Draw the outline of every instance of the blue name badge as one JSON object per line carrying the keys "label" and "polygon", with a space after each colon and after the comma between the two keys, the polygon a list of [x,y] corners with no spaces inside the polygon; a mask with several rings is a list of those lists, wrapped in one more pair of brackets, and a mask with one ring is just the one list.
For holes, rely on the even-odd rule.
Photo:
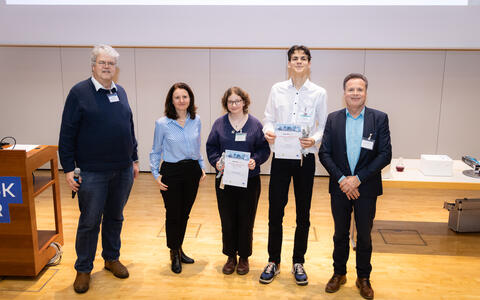
{"label": "blue name badge", "polygon": [[118,97],[117,93],[113,93],[111,94],[107,94],[107,95],[109,99],[110,103],[118,102],[120,101]]}
{"label": "blue name badge", "polygon": [[0,223],[10,223],[9,204],[23,204],[22,198],[22,194],[21,179],[20,177],[0,177]]}

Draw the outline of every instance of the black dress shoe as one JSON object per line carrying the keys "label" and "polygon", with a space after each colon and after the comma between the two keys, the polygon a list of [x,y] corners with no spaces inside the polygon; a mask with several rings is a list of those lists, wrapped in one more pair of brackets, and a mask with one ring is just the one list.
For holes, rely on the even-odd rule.
{"label": "black dress shoe", "polygon": [[180,251],[178,250],[170,250],[171,264],[171,270],[175,273],[181,273],[182,269],[180,258]]}
{"label": "black dress shoe", "polygon": [[194,259],[193,259],[189,257],[184,253],[182,249],[180,249],[180,254],[181,262],[187,264],[192,264],[194,263]]}

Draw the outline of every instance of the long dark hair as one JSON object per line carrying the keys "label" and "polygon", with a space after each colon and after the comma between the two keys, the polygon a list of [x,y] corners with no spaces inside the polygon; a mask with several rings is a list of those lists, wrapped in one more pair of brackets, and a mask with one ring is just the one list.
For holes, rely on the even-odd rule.
{"label": "long dark hair", "polygon": [[186,83],[180,82],[176,82],[178,83],[173,84],[171,88],[169,90],[166,97],[165,106],[165,114],[168,118],[176,120],[178,117],[176,110],[173,104],[173,93],[174,93],[176,89],[182,89],[186,90],[189,95],[190,101],[187,111],[190,115],[190,119],[195,119],[196,115],[196,108],[194,102],[194,95],[192,90]]}

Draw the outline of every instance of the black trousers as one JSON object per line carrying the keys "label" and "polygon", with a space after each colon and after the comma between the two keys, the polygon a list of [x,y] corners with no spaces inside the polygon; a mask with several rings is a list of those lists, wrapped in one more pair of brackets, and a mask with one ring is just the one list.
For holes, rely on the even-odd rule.
{"label": "black trousers", "polygon": [[356,254],[356,262],[357,276],[362,277],[369,278],[372,268],[371,263],[372,247],[371,232],[376,210],[376,204],[377,196],[371,196],[369,197],[360,195],[358,199],[349,201],[345,194],[331,194],[331,208],[335,226],[335,231],[333,239],[334,243],[333,259],[334,273],[342,275],[347,274],[346,265],[349,255],[349,241],[351,218],[352,211],[353,209],[357,233]]}
{"label": "black trousers", "polygon": [[225,185],[223,190],[219,188],[220,179],[216,179],[215,187],[216,191],[218,208],[220,216],[222,228],[223,253],[228,256],[233,256],[237,254],[243,258],[248,258],[252,253],[252,248],[253,230],[257,207],[261,189],[261,184],[260,175],[248,178],[247,188]]}
{"label": "black trousers", "polygon": [[281,260],[281,251],[283,231],[282,222],[283,224],[284,209],[288,201],[288,194],[291,177],[293,177],[296,211],[296,225],[293,256],[293,263],[304,263],[304,256],[306,252],[310,223],[310,210],[315,169],[315,160],[313,154],[308,154],[304,159],[300,167],[300,160],[277,159],[273,156],[271,167],[271,172],[269,188],[269,233],[268,244],[269,260],[278,264]]}
{"label": "black trousers", "polygon": [[167,247],[173,250],[180,249],[183,243],[188,219],[192,207],[195,200],[202,172],[197,160],[187,160],[174,163],[163,162],[160,171],[162,175],[162,182],[168,186],[168,191],[161,191],[165,206],[166,212],[166,219],[165,224],[167,239]]}

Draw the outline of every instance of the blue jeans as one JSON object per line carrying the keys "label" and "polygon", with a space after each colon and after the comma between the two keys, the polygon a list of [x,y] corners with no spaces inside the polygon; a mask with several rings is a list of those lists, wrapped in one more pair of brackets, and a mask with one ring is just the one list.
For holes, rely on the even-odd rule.
{"label": "blue jeans", "polygon": [[78,200],[80,212],[80,216],[77,230],[76,243],[76,247],[77,259],[75,263],[75,269],[80,272],[88,273],[92,270],[96,252],[100,223],[102,223],[102,257],[106,260],[117,260],[120,255],[120,249],[121,243],[120,236],[123,220],[123,210],[129,196],[133,182],[133,167],[131,166],[124,169],[109,171],[81,171],[82,182],[78,194]]}

